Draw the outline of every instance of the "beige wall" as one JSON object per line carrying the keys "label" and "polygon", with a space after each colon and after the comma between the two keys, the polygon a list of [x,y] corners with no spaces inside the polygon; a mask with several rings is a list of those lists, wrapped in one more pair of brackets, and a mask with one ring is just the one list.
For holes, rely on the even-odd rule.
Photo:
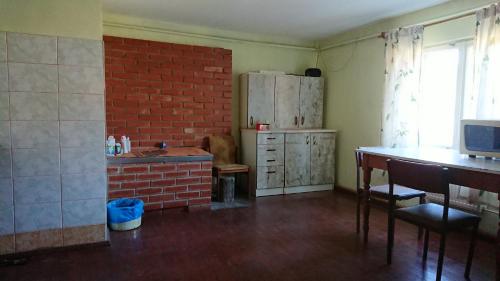
{"label": "beige wall", "polygon": [[0,0],[0,30],[4,31],[60,36],[74,37],[100,40],[102,37],[102,13],[101,0],[87,0],[83,1],[71,0]]}
{"label": "beige wall", "polygon": [[384,41],[380,39],[372,39],[321,52],[320,57],[320,66],[324,71],[326,77],[325,110],[324,119],[326,128],[338,130],[336,153],[336,184],[345,188],[355,189],[355,166],[354,149],[359,146],[375,146],[380,144],[380,128],[382,109],[382,100],[384,76]]}
{"label": "beige wall", "polygon": [[316,61],[316,51],[302,42],[298,42],[287,39],[274,40],[270,38],[253,35],[187,26],[124,16],[104,14],[104,34],[123,37],[186,44],[232,49],[233,69],[233,88],[232,111],[233,116],[232,133],[239,140],[239,75],[246,72],[256,70],[280,70],[288,73],[303,74],[306,68],[313,66]]}

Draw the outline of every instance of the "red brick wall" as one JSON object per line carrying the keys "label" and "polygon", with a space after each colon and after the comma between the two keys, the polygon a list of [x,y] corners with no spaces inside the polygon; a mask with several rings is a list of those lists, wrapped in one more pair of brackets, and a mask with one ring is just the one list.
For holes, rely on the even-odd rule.
{"label": "red brick wall", "polygon": [[105,54],[106,116],[107,134],[119,139],[123,135],[130,136],[133,147],[152,147],[164,140],[171,146],[201,146],[203,138],[211,134],[229,134],[231,129],[232,65],[232,50],[204,47],[104,36]]}
{"label": "red brick wall", "polygon": [[210,205],[211,197],[212,161],[204,161],[202,162],[162,163],[132,164],[126,164],[108,165],[108,199],[121,198],[126,197],[130,198],[135,197],[144,201],[146,210],[152,210],[165,208],[182,207],[206,207]]}

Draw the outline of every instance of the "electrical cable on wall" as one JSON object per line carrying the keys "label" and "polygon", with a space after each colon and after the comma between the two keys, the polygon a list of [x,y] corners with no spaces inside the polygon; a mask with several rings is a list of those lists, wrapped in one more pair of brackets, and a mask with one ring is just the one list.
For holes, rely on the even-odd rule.
{"label": "electrical cable on wall", "polygon": [[[339,68],[331,70],[328,70],[328,67],[324,61],[325,60],[321,60],[322,63],[326,73],[333,73],[342,71],[349,65],[353,58],[358,46],[358,41],[357,41],[350,45],[354,45],[351,48],[351,52],[348,59],[342,64]],[[321,55],[321,51],[319,52],[318,53],[318,60]]]}

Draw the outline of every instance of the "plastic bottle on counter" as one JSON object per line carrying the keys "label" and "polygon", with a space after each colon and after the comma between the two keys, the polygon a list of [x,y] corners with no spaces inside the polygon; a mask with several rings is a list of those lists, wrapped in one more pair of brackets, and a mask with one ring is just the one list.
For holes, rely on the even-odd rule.
{"label": "plastic bottle on counter", "polygon": [[122,147],[121,143],[117,142],[115,145],[115,155],[121,155],[123,154]]}
{"label": "plastic bottle on counter", "polygon": [[126,137],[126,140],[128,152],[131,152],[131,142],[129,137]]}
{"label": "plastic bottle on counter", "polygon": [[130,151],[128,149],[127,140],[126,136],[122,136],[121,138],[121,142],[122,148],[123,153],[129,153]]}
{"label": "plastic bottle on counter", "polygon": [[116,144],[115,140],[113,136],[109,136],[106,142],[106,155],[109,156],[114,156],[115,154],[115,144]]}

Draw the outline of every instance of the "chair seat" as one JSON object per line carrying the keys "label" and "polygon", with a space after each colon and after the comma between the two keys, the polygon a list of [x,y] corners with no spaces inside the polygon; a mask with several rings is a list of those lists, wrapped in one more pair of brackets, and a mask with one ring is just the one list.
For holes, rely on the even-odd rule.
{"label": "chair seat", "polygon": [[242,172],[246,172],[249,170],[249,166],[248,165],[236,164],[215,164],[213,167],[220,173],[231,173]]}
{"label": "chair seat", "polygon": [[[426,193],[423,191],[417,190],[410,188],[398,185],[394,185],[394,187],[393,194],[396,200],[406,200],[419,197],[425,197]],[[388,198],[389,196],[389,186],[387,183],[386,185],[374,186],[370,188],[370,192],[372,196],[373,195],[377,197]]]}
{"label": "chair seat", "polygon": [[[396,209],[394,212],[395,217],[399,218],[408,222],[437,230],[443,230],[445,226],[442,220],[444,206],[432,203],[423,204],[409,207]],[[452,208],[449,208],[448,215],[448,223],[447,227],[451,229],[461,228],[474,225],[480,221],[480,217],[475,215]]]}

